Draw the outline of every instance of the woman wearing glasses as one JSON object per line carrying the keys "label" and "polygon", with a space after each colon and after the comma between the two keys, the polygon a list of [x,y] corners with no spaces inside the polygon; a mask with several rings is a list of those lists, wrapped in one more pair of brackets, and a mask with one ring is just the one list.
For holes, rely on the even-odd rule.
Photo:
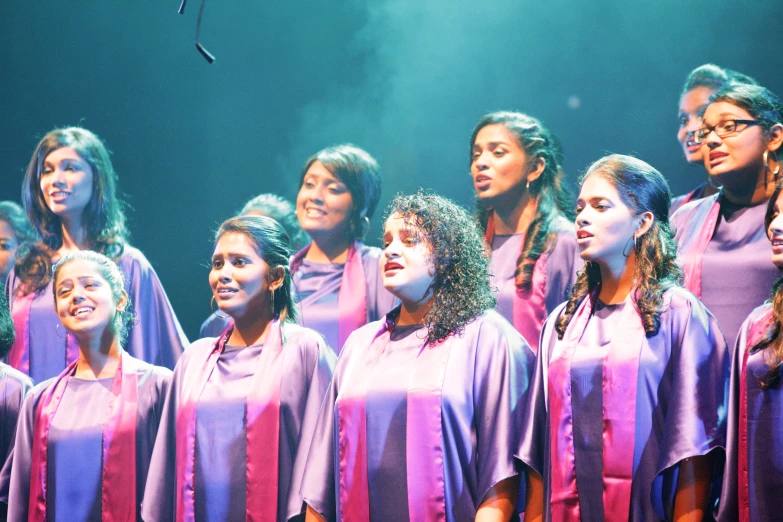
{"label": "woman wearing glasses", "polygon": [[783,105],[777,95],[760,86],[748,85],[733,85],[710,97],[710,104],[705,111],[702,128],[693,137],[700,144],[707,172],[722,188],[718,194],[685,205],[671,217],[676,233],[680,263],[684,271],[686,287],[699,297],[716,317],[729,343],[734,343],[742,322],[752,310],[766,299],[769,289],[779,273],[769,262],[771,252],[764,228],[766,205],[780,176],[779,150],[783,141]]}
{"label": "woman wearing glasses", "polygon": [[[695,134],[702,126],[702,116],[711,96],[728,85],[740,83],[745,84],[758,84],[754,79],[741,73],[712,64],[704,64],[691,71],[687,77],[680,98],[678,113],[678,120],[679,124],[677,138],[683,150],[685,159],[689,165],[700,166],[704,164],[701,146],[694,138]],[[672,214],[684,204],[696,200],[713,195],[720,189],[708,175],[708,179],[686,194],[673,198],[671,208]]]}

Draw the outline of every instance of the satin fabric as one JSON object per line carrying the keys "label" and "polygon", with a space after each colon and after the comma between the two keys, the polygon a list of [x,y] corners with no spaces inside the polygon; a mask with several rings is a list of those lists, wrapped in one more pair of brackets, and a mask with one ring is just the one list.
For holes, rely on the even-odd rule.
{"label": "satin fabric", "polygon": [[4,464],[0,473],[0,503],[8,503],[12,461],[17,422],[20,415],[23,402],[26,396],[32,388],[33,384],[29,377],[0,361],[0,456],[3,460]]}
{"label": "satin fabric", "polygon": [[685,206],[673,216],[671,223],[672,227],[675,231],[675,237],[678,247],[678,262],[684,271],[684,287],[694,293],[700,299],[702,295],[702,257],[714,233],[720,214],[720,206],[719,199],[721,192],[693,204]]}
{"label": "satin fabric", "polygon": [[703,198],[707,186],[707,182],[704,182],[691,191],[683,195],[674,197],[672,197],[669,215],[670,217],[680,208],[686,204]]}
{"label": "satin fabric", "polygon": [[[132,522],[136,520],[136,483],[135,466],[127,466],[128,462],[136,462],[136,427],[138,396],[137,374],[140,363],[123,351],[112,384],[110,401],[103,433],[103,469],[102,476],[101,513],[103,522]],[[73,362],[52,383],[43,399],[38,404],[34,426],[31,481],[28,512],[30,521],[44,520],[47,516],[47,462],[49,427],[56,413],[69,379],[76,371],[77,362]]]}

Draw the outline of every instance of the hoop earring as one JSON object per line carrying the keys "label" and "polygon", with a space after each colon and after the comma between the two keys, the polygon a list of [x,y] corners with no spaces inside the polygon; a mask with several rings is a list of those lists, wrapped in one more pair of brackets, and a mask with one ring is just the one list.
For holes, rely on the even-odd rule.
{"label": "hoop earring", "polygon": [[[57,336],[62,339],[67,339],[68,333],[67,331],[61,323],[58,323],[55,328]],[[60,331],[61,326],[64,333],[64,335],[61,335],[61,329]]]}
{"label": "hoop earring", "polygon": [[275,290],[270,290],[271,298],[271,309],[273,317],[276,315],[275,302]]}
{"label": "hoop earring", "polygon": [[359,238],[360,240],[364,240],[364,239],[368,233],[370,228],[370,221],[368,217],[364,216],[361,219],[361,228]]}
{"label": "hoop earring", "polygon": [[636,239],[636,235],[634,234],[632,238],[629,238],[622,252],[623,256],[627,258],[629,257],[633,247],[633,251],[636,251],[637,243]]}
{"label": "hoop earring", "polygon": [[530,190],[530,183],[529,178],[526,182],[526,192],[529,192]]}
{"label": "hoop earring", "polygon": [[221,314],[218,306],[218,310],[214,310],[213,303],[215,303],[215,299],[214,295],[213,295],[210,302],[210,308],[213,314],[218,317],[222,319],[226,319],[230,317],[229,315],[225,314]]}
{"label": "hoop earring", "polygon": [[[780,162],[777,153],[774,151],[766,150],[763,154],[763,160],[765,164],[766,169],[770,171],[773,175],[776,180],[780,170]],[[776,169],[772,170],[769,165],[769,161],[770,151],[773,156],[773,162],[777,164]]]}

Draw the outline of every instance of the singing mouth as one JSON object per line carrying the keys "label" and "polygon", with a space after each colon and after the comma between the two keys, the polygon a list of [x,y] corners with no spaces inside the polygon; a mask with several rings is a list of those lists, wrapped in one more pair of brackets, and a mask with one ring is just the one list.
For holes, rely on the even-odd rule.
{"label": "singing mouth", "polygon": [[400,270],[404,267],[397,263],[391,262],[390,263],[386,263],[384,266],[384,271],[388,272],[389,271]]}
{"label": "singing mouth", "polygon": [[590,233],[584,230],[580,230],[578,231],[577,232],[577,238],[579,239],[583,239],[593,237],[593,234]]}

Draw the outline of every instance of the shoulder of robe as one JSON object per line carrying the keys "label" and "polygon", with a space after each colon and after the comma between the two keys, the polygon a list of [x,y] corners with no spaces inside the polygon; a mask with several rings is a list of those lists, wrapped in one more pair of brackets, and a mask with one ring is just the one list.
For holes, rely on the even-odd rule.
{"label": "shoulder of robe", "polygon": [[189,344],[189,346],[184,350],[177,363],[176,367],[183,367],[187,365],[192,357],[207,352],[211,352],[218,337],[206,337],[197,340]]}
{"label": "shoulder of robe", "polygon": [[163,367],[154,365],[137,359],[139,365],[137,373],[144,380],[153,379],[158,382],[165,381],[169,381],[174,373],[170,369]]}
{"label": "shoulder of robe", "polygon": [[127,243],[124,247],[123,253],[120,258],[119,263],[126,273],[131,273],[137,270],[146,271],[151,270],[152,266],[144,254],[138,249]]}
{"label": "shoulder of robe", "polygon": [[366,261],[373,260],[377,260],[381,258],[382,252],[381,248],[366,245],[360,242],[359,241],[357,250],[362,260]]}
{"label": "shoulder of robe", "polygon": [[4,363],[0,362],[0,365],[5,373],[6,378],[13,382],[17,386],[25,390],[32,388],[34,384],[31,378],[23,373],[8,365]]}
{"label": "shoulder of robe", "polygon": [[285,345],[304,347],[326,348],[326,343],[322,335],[312,329],[293,323],[287,321],[282,326],[282,332]]}
{"label": "shoulder of robe", "polygon": [[521,335],[506,318],[493,309],[489,309],[479,315],[466,326],[466,330],[474,328],[480,328],[483,334],[491,332],[495,333],[498,337],[504,337],[510,339],[522,339]]}
{"label": "shoulder of robe", "polygon": [[31,390],[28,395],[25,402],[29,400],[37,401],[50,386],[52,386],[56,380],[56,377],[53,377],[35,385]]}
{"label": "shoulder of robe", "polygon": [[714,195],[691,201],[683,205],[674,212],[669,219],[670,225],[675,231],[681,225],[691,220],[694,215],[701,211],[705,211],[715,203],[721,193],[714,194]]}

